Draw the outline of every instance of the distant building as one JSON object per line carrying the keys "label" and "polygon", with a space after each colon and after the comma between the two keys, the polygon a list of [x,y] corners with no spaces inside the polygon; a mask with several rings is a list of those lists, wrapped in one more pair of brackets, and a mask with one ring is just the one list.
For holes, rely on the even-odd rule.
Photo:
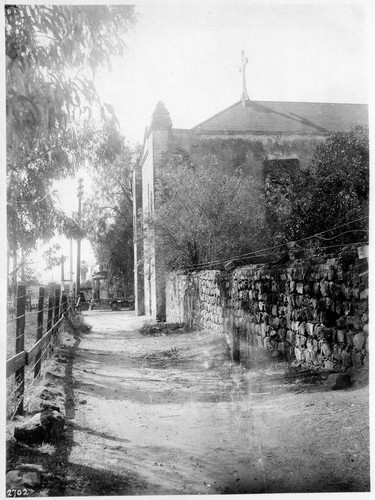
{"label": "distant building", "polygon": [[100,264],[100,270],[92,275],[92,280],[93,284],[92,291],[92,295],[95,300],[109,299],[108,286],[108,271],[103,270],[103,266]]}
{"label": "distant building", "polygon": [[[164,315],[164,292],[162,282],[159,278],[152,233],[137,221],[136,215],[141,207],[144,215],[153,213],[155,204],[154,188],[155,184],[155,169],[161,160],[162,154],[180,148],[186,150],[194,162],[207,155],[214,155],[233,167],[241,166],[243,170],[265,183],[270,179],[275,182],[280,174],[298,168],[305,168],[312,159],[316,146],[333,132],[346,132],[359,125],[368,126],[368,106],[363,104],[346,104],[295,102],[252,101],[248,98],[243,64],[243,86],[241,100],[190,129],[174,129],[169,113],[162,102],[158,103],[152,117],[150,126],[146,129],[141,160],[138,169],[134,173],[134,189],[137,194],[134,198],[135,232],[135,309],[137,314],[145,314],[155,317]],[[146,229],[149,238],[143,240],[140,236]],[[142,257],[142,265],[136,265]]]}

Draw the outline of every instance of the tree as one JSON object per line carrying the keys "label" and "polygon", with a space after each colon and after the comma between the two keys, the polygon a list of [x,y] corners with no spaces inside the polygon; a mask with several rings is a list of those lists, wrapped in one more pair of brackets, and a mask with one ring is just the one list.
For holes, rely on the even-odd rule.
{"label": "tree", "polygon": [[298,240],[340,225],[337,230],[332,230],[314,240],[314,246],[323,247],[363,241],[367,241],[369,198],[369,145],[368,130],[362,127],[357,127],[349,132],[332,134],[317,149],[310,168],[306,171],[300,173],[294,184],[291,199],[291,212],[286,222],[286,235],[288,240]]}
{"label": "tree", "polygon": [[51,271],[56,267],[61,265],[62,261],[62,259],[64,259],[63,255],[61,253],[62,248],[61,247],[57,242],[56,244],[54,244],[45,251],[43,252],[42,256],[46,263],[45,271],[46,270],[51,270]]}
{"label": "tree", "polygon": [[22,139],[26,132],[36,137],[47,130],[50,132],[65,131],[72,118],[85,111],[91,119],[90,104],[99,101],[92,79],[97,68],[106,65],[111,70],[111,56],[122,56],[125,46],[125,40],[123,36],[135,22],[134,6],[126,5],[109,6],[35,5],[5,5],[6,56],[8,85],[7,83],[8,145],[15,147],[14,140]]}
{"label": "tree", "polygon": [[95,71],[101,66],[111,67],[111,56],[122,55],[125,45],[124,35],[135,22],[134,7],[126,5],[109,6],[29,5],[5,5],[6,56],[7,154],[8,233],[9,252],[16,258],[20,247],[26,252],[35,247],[37,239],[48,240],[57,228],[70,230],[76,224],[57,210],[51,189],[53,180],[73,175],[79,166],[83,165],[95,143],[97,131],[85,123],[85,119],[91,120],[96,111],[104,119],[114,116],[110,105],[101,104],[93,82]]}
{"label": "tree", "polygon": [[86,281],[87,274],[89,270],[89,267],[86,261],[84,260],[82,260],[80,264],[80,268],[81,278],[80,282],[82,283]]}
{"label": "tree", "polygon": [[132,172],[139,156],[139,148],[134,150],[129,147],[119,131],[116,122],[112,121],[106,125],[97,139],[96,156],[92,169],[94,192],[90,198],[86,199],[83,208],[83,220],[98,262],[103,264],[108,272],[109,285],[119,294],[128,293],[133,287],[133,213]]}
{"label": "tree", "polygon": [[156,208],[149,218],[150,227],[154,230],[156,246],[160,261],[164,263],[166,269],[189,267],[212,261],[227,259],[259,249],[268,241],[267,232],[265,227],[264,194],[259,184],[252,178],[243,174],[240,170],[232,172],[215,157],[208,157],[197,164],[192,163],[185,152],[178,151],[169,155],[158,171],[155,198]]}

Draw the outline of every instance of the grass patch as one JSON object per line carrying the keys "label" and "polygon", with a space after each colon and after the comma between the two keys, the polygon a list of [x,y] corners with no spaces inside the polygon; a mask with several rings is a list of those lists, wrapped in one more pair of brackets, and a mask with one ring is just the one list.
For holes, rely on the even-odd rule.
{"label": "grass patch", "polygon": [[[25,381],[24,404],[26,409],[29,400],[35,389],[42,377],[45,369],[54,352],[61,346],[66,347],[65,340],[70,338],[74,343],[74,339],[78,338],[81,333],[90,331],[92,327],[86,323],[82,315],[73,313],[62,321],[56,332],[51,339],[48,345],[46,343],[42,349],[42,369],[38,378],[34,378],[34,364],[25,366]],[[18,394],[16,391],[17,386],[14,374],[6,379],[7,419],[12,418],[20,401]],[[25,350],[30,350],[36,342],[36,337],[37,319],[35,311],[26,313],[25,330]],[[15,354],[15,346],[16,326],[14,321],[8,323],[8,343],[7,360]],[[46,324],[44,324],[43,334],[45,334],[47,329]]]}
{"label": "grass patch", "polygon": [[152,324],[145,324],[139,329],[139,333],[145,336],[164,336],[179,333],[185,333],[192,330],[183,323],[156,323]]}
{"label": "grass patch", "polygon": [[[37,322],[37,311],[27,311],[25,314],[25,330],[24,334],[25,350],[30,350],[36,342]],[[16,346],[16,319],[15,315],[8,315],[7,322],[7,359],[13,356],[16,352],[15,348]],[[44,314],[43,321],[43,333],[47,332],[46,331],[47,325],[47,314]]]}
{"label": "grass patch", "polygon": [[78,334],[76,333],[82,332],[86,332],[91,331],[92,327],[92,326],[85,321],[84,317],[80,314],[75,314],[66,319],[66,328],[69,333]]}
{"label": "grass patch", "polygon": [[54,445],[47,443],[42,443],[41,445],[37,446],[37,450],[41,453],[45,454],[52,455],[56,452],[56,448]]}
{"label": "grass patch", "polygon": [[168,350],[159,351],[148,353],[142,356],[142,360],[145,364],[154,368],[166,368],[172,364],[180,361],[180,351],[175,347],[173,347]]}

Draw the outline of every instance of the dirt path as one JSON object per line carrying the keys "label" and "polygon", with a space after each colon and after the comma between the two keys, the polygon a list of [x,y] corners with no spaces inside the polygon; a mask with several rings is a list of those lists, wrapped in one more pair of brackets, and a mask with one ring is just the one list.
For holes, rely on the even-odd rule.
{"label": "dirt path", "polygon": [[287,385],[263,368],[258,374],[231,366],[226,355],[225,343],[217,335],[207,332],[177,333],[168,336],[148,337],[136,332],[145,318],[135,318],[132,312],[93,312],[87,312],[87,320],[94,328],[84,336],[76,353],[72,371],[73,389],[67,413],[71,445],[68,458],[69,474],[66,495],[140,495],[299,492],[336,492],[369,491],[368,412],[368,395],[366,386],[343,391],[325,391],[321,385],[302,387],[296,383]]}

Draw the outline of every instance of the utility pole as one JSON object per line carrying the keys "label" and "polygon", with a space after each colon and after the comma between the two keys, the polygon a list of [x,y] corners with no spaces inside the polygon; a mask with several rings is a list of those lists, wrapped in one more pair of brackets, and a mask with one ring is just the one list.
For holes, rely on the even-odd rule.
{"label": "utility pole", "polygon": [[62,293],[64,290],[65,275],[64,270],[64,262],[65,258],[63,254],[61,254],[61,287]]}
{"label": "utility pole", "polygon": [[70,238],[70,253],[69,268],[70,274],[69,272],[70,280],[70,297],[72,300],[74,294],[73,293],[73,240],[74,239]]}
{"label": "utility pole", "polygon": [[61,280],[60,299],[60,303],[59,314],[62,310],[62,298],[64,293],[65,287],[65,277],[64,266],[65,258],[63,254],[61,254]]}
{"label": "utility pole", "polygon": [[[77,260],[76,283],[76,294],[77,300],[79,300],[80,294],[80,270],[81,248],[81,240],[79,236],[77,239]],[[78,182],[78,188],[77,192],[78,202],[78,222],[80,226],[81,218],[81,204],[83,193],[83,179],[79,177]]]}

